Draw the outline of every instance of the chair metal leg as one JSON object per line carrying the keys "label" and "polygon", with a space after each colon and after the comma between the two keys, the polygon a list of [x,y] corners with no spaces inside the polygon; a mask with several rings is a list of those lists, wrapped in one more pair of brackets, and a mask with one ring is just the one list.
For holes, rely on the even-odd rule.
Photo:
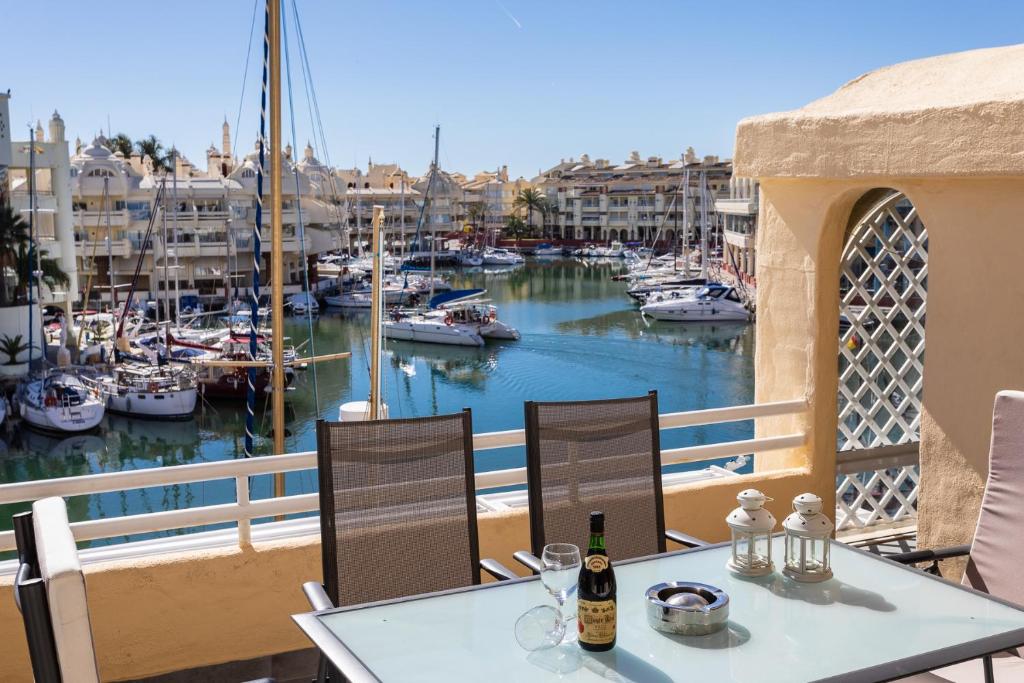
{"label": "chair metal leg", "polygon": [[994,683],[994,672],[992,659],[990,655],[983,656],[983,666],[985,683]]}

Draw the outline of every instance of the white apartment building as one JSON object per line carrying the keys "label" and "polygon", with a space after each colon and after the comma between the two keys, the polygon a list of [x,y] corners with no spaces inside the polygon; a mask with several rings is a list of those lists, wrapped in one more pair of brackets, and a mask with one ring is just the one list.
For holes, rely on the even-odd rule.
{"label": "white apartment building", "polygon": [[[202,174],[183,157],[176,159],[174,174],[155,174],[151,160],[135,154],[126,159],[120,152],[112,153],[102,135],[76,153],[70,163],[77,256],[82,277],[79,296],[97,302],[109,302],[111,279],[119,293],[130,283],[141,258],[137,287],[140,297],[159,301],[171,299],[177,294],[209,300],[243,295],[250,290],[254,260],[258,152],[256,148],[238,162],[231,155],[229,131],[225,122],[222,148],[207,151],[208,169]],[[283,178],[282,216],[285,293],[301,291],[304,273],[319,252],[342,247],[336,207],[323,200],[320,185],[315,186],[307,173],[318,164],[310,153],[302,164],[293,164],[290,147],[282,152]],[[263,214],[262,248],[259,255],[265,283],[270,270],[271,215],[269,209]],[[269,159],[265,161],[264,194],[270,192]],[[145,236],[152,222],[152,232],[144,254]],[[305,232],[305,240],[299,238],[300,220]],[[156,201],[164,185],[163,200]]]}
{"label": "white apartment building", "polygon": [[[699,161],[691,148],[681,159],[668,161],[653,156],[643,159],[636,151],[624,162],[616,165],[605,159],[592,160],[585,153],[578,161],[570,158],[543,172],[531,181],[557,205],[557,212],[551,215],[545,228],[548,234],[562,239],[601,242],[613,241],[651,243],[660,229],[659,243],[670,244],[689,235],[692,241],[699,234],[702,196],[699,181],[703,172],[707,182],[709,236],[715,234],[717,218],[713,210],[715,199],[728,196],[732,162],[709,156]],[[689,189],[683,186],[689,171]]]}
{"label": "white apartment building", "polygon": [[759,200],[759,185],[756,180],[750,178],[732,177],[729,183],[729,197],[716,199],[716,210],[724,219],[724,250],[723,259],[725,267],[749,283],[756,284],[754,280],[756,260],[755,255],[756,232]]}

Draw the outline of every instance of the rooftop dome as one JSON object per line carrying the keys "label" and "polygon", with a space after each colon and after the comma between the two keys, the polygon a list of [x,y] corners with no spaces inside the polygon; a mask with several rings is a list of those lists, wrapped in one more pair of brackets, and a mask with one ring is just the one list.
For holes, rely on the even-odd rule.
{"label": "rooftop dome", "polygon": [[83,151],[83,155],[98,159],[109,158],[112,154],[109,148],[107,147],[108,141],[103,135],[98,135]]}

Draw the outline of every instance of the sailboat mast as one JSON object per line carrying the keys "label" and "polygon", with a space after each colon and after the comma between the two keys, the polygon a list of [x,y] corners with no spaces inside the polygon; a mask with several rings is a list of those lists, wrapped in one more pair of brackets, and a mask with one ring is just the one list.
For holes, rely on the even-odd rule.
{"label": "sailboat mast", "polygon": [[106,224],[106,246],[108,262],[108,276],[111,299],[111,310],[117,316],[117,298],[114,273],[114,265],[112,253],[112,240],[113,240],[110,215],[109,177],[104,176],[104,193]]}
{"label": "sailboat mast", "polygon": [[709,257],[708,240],[708,217],[707,204],[708,198],[706,190],[706,171],[701,171],[699,176],[701,208],[700,214],[701,226],[701,278],[707,279],[709,272],[708,261]]}
{"label": "sailboat mast", "polygon": [[380,365],[381,357],[383,298],[383,237],[381,228],[384,212],[384,207],[375,205],[373,209],[371,242],[372,246],[371,311],[371,364],[369,411],[369,420],[382,419],[380,408],[382,403],[381,388],[381,370]]}
{"label": "sailboat mast", "polygon": [[172,154],[172,200],[175,207],[175,211],[173,215],[173,226],[172,231],[175,246],[174,253],[175,293],[175,320],[176,328],[180,329],[181,325],[180,310],[181,306],[180,297],[180,287],[179,282],[180,278],[178,252],[179,241],[178,220],[178,209],[179,207],[177,193],[177,151],[175,148]]}
{"label": "sailboat mast", "polygon": [[[435,221],[431,220],[430,273],[430,300],[435,294],[434,290],[435,268],[436,248],[435,244],[436,234],[436,225]],[[435,128],[435,148],[433,164],[431,171],[431,178],[428,182],[428,193],[431,188],[432,181],[438,170],[439,142],[440,127],[438,124]]]}
{"label": "sailboat mast", "polygon": [[684,260],[684,271],[686,279],[690,277],[690,249],[689,244],[691,233],[690,225],[689,206],[690,172],[687,168],[684,173],[683,208],[683,223],[684,239],[682,249],[682,253]]}
{"label": "sailboat mast", "polygon": [[[284,454],[284,370],[283,347],[284,341],[283,296],[283,241],[282,208],[281,105],[281,31],[280,0],[270,0],[270,40],[269,71],[270,111],[271,203],[272,240],[271,263],[272,379],[273,454]],[[285,478],[283,473],[276,473],[274,480],[275,497],[284,495]]]}

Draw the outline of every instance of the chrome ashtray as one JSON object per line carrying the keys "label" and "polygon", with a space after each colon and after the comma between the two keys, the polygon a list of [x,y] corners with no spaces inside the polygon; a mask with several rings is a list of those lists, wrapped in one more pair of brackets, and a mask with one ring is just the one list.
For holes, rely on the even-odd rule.
{"label": "chrome ashtray", "polygon": [[729,611],[729,597],[723,590],[706,584],[685,582],[668,582],[653,586],[646,591],[646,612],[649,625],[659,631],[683,635],[706,635],[715,632],[727,626]]}

